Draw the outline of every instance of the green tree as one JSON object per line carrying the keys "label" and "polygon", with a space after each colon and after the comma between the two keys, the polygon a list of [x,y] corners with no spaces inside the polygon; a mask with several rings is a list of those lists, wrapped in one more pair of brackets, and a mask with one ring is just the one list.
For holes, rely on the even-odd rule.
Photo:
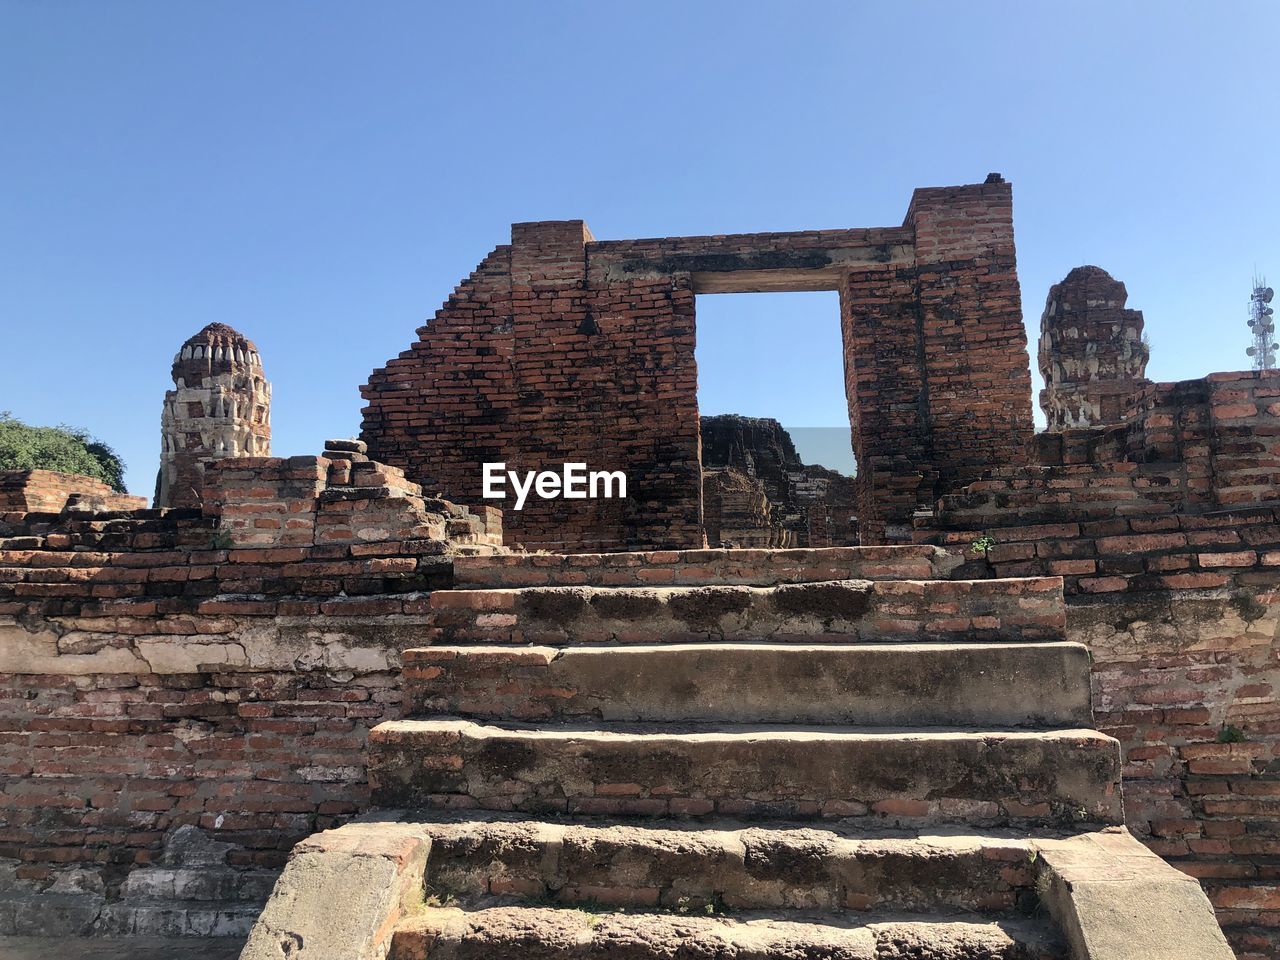
{"label": "green tree", "polygon": [[111,447],[81,429],[63,425],[56,427],[34,427],[19,421],[6,411],[0,411],[0,470],[23,469],[43,469],[93,477],[107,483],[118,492],[127,492],[123,480],[125,465]]}

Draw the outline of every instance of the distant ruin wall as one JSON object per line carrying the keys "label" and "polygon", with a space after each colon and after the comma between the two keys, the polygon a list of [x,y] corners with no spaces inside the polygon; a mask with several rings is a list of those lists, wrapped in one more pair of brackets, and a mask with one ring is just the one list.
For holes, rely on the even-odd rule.
{"label": "distant ruin wall", "polygon": [[701,418],[704,518],[710,547],[807,547],[850,546],[858,544],[855,479],[818,465],[803,464],[787,431],[775,419],[720,415]]}
{"label": "distant ruin wall", "polygon": [[506,517],[507,542],[554,549],[599,550],[700,546],[704,543],[695,349],[696,293],[826,289],[839,291],[849,409],[859,470],[858,496],[865,540],[909,539],[912,512],[997,465],[1024,462],[1031,433],[1030,379],[1015,262],[1010,185],[994,177],[987,184],[916,190],[902,227],[596,242],[581,221],[515,224],[510,245],[496,248],[419,332],[410,348],[373,373],[365,387],[362,435],[375,459],[400,467],[430,493],[480,503],[482,463],[501,461],[522,471],[576,462],[629,474],[627,500],[533,501]]}

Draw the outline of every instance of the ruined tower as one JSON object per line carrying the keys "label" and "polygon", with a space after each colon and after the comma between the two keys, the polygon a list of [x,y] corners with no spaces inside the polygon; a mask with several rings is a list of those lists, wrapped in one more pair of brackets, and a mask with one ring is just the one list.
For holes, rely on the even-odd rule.
{"label": "ruined tower", "polygon": [[1038,363],[1046,384],[1039,397],[1049,432],[1119,425],[1135,417],[1145,378],[1149,350],[1142,337],[1144,320],[1140,311],[1125,308],[1128,294],[1124,285],[1098,266],[1083,266],[1072,269],[1063,281],[1051,287],[1041,321]]}
{"label": "ruined tower", "polygon": [[199,506],[204,465],[207,460],[241,456],[267,456],[270,452],[270,390],[256,346],[236,330],[222,323],[211,323],[185,342],[174,359],[172,373],[175,389],[166,392],[162,416],[162,453],[155,500],[156,507]]}

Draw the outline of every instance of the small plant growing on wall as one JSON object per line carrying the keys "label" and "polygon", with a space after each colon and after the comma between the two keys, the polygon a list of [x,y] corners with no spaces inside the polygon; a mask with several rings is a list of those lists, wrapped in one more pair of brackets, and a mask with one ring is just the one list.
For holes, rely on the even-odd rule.
{"label": "small plant growing on wall", "polygon": [[226,530],[219,529],[210,537],[209,549],[216,550],[230,549],[235,545],[230,532]]}
{"label": "small plant growing on wall", "polygon": [[1228,724],[1223,726],[1218,736],[1218,743],[1241,743],[1246,741],[1246,737],[1244,731],[1233,725]]}
{"label": "small plant growing on wall", "polygon": [[997,542],[994,538],[987,534],[983,534],[972,542],[971,547],[972,552],[981,554],[985,557],[989,551]]}

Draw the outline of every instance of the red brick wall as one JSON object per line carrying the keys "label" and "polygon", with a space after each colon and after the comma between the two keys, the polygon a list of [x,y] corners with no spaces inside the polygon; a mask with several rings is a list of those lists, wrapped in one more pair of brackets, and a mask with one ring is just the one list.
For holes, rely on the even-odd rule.
{"label": "red brick wall", "polygon": [[428,491],[481,503],[483,462],[505,462],[509,471],[554,468],[564,462],[585,462],[593,469],[626,471],[629,499],[542,502],[532,496],[522,512],[506,509],[507,542],[543,546],[571,544],[586,548],[615,549],[629,545],[701,545],[700,500],[684,493],[699,482],[696,377],[693,365],[693,295],[687,283],[642,280],[586,289],[585,229],[580,221],[566,224],[516,224],[513,246],[497,249],[420,333],[419,343],[370,378],[363,434],[375,459],[401,466]]}
{"label": "red brick wall", "polygon": [[[369,728],[399,714],[399,651],[424,636],[429,593],[451,583],[455,531],[467,552],[485,551],[484,522],[443,509],[416,516],[440,538],[373,540],[369,530],[319,543],[227,548],[219,517],[190,510],[142,510],[123,517],[0,515],[0,860],[16,860],[18,880],[46,886],[59,871],[83,866],[102,877],[110,900],[128,872],[157,862],[165,835],[180,825],[196,825],[226,847],[223,866],[239,871],[280,866],[294,842],[360,810],[368,801],[364,746]],[[206,505],[237,503],[236,475],[249,461],[264,467],[257,505],[279,496],[290,472],[317,475],[316,457],[308,465],[276,460],[221,461],[214,473],[228,481]],[[311,499],[312,529],[325,530],[329,508],[351,503],[405,506],[411,498],[340,499],[348,493],[382,488],[330,486],[331,504]],[[380,464],[354,464],[356,476],[381,472]]]}
{"label": "red brick wall", "polygon": [[[452,565],[436,541],[216,548],[217,519],[190,512],[142,511],[129,521],[49,520],[20,526],[0,518],[0,858],[18,859],[22,878],[44,884],[68,866],[87,866],[114,881],[159,857],[162,837],[177,824],[194,823],[231,845],[225,861],[236,868],[277,866],[297,838],[345,818],[368,801],[363,748],[369,727],[400,712],[399,650],[424,641],[430,590],[452,582]],[[1141,517],[997,531],[990,563],[1002,575],[1064,572],[1072,597],[1067,631],[1093,649],[1098,720],[1127,747],[1126,800],[1130,826],[1189,872],[1201,877],[1242,956],[1274,956],[1280,817],[1271,793],[1280,752],[1275,642],[1280,616],[1274,571],[1280,562],[1280,525],[1269,507],[1218,517]],[[464,584],[507,582],[517,567],[533,582],[664,583],[691,576],[751,583],[763,556],[712,553],[463,559],[457,573]],[[953,566],[923,548],[909,556],[831,556],[800,551],[772,557],[794,579],[832,572],[920,579],[943,574]],[[971,561],[951,576],[991,573],[967,549],[970,532],[948,533]],[[1081,587],[1091,579],[1109,588],[1102,594]],[[1233,727],[1240,743],[1218,742]]]}
{"label": "red brick wall", "polygon": [[68,500],[73,498],[85,508],[108,510],[132,510],[146,507],[146,498],[117,493],[105,482],[87,476],[44,470],[23,470],[0,471],[0,513],[13,512],[60,512],[67,506]]}
{"label": "red brick wall", "polygon": [[1275,501],[1280,469],[1280,374],[1247,371],[1236,373],[1214,373],[1207,376],[1209,416],[1213,440],[1211,447],[1214,497],[1218,505],[1225,507]]}
{"label": "red brick wall", "polygon": [[[1270,505],[1214,515],[1179,514],[950,532],[942,536],[970,561],[955,575],[976,576],[984,569],[995,576],[1063,575],[1068,596],[1067,637],[1088,644],[1093,656],[1094,705],[1099,728],[1119,739],[1124,747],[1126,821],[1131,830],[1178,867],[1201,880],[1241,960],[1280,957],[1280,786],[1275,775],[1280,766],[1280,642],[1280,514]],[[983,532],[996,539],[983,560],[969,546]]]}
{"label": "red brick wall", "polygon": [[376,542],[466,542],[487,549],[501,546],[501,511],[491,506],[468,508],[437,498],[424,498],[419,486],[407,480],[400,469],[368,460],[364,455],[327,451],[325,456],[230,458],[210,462],[203,481],[204,514],[217,519],[220,536],[233,546],[320,546]]}
{"label": "red brick wall", "polygon": [[[947,493],[997,465],[1025,464],[1033,429],[1030,401],[1030,374],[1014,247],[1011,186],[996,181],[976,187],[917,189],[907,219],[915,231],[925,389],[931,447],[930,466],[938,477],[933,494]],[[932,495],[917,502],[932,504]]]}
{"label": "red brick wall", "polygon": [[[947,545],[966,558],[959,576],[1063,576],[1068,599],[1068,635],[1089,645],[1094,657],[1094,700],[1100,726],[1124,744],[1126,819],[1131,829],[1179,867],[1201,879],[1240,958],[1253,960],[1280,955],[1280,810],[1276,774],[1280,767],[1280,644],[1280,504],[1274,492],[1280,469],[1280,376],[1247,372],[1213,374],[1203,380],[1145,386],[1144,414],[1133,423],[1112,429],[1041,435],[1035,446],[1049,463],[1001,471],[939,501],[936,516],[919,522],[916,540]],[[993,541],[980,553],[970,546],[985,537]]]}
{"label": "red brick wall", "polygon": [[[280,867],[293,844],[313,832],[337,825],[369,803],[363,753],[369,728],[399,715],[398,660],[388,641],[361,649],[362,661],[380,660],[381,669],[277,669],[216,667],[180,673],[106,670],[88,675],[0,673],[0,721],[3,727],[5,789],[0,797],[0,857],[20,860],[19,879],[48,880],[62,867],[84,865],[104,870],[107,881],[118,881],[133,868],[154,862],[166,833],[181,824],[197,824],[218,841],[233,843],[225,863],[241,867]],[[250,620],[238,620],[235,632],[260,632]],[[322,621],[315,628],[341,633]]]}
{"label": "red brick wall", "polygon": [[365,387],[364,437],[374,457],[402,468],[429,491],[478,503],[482,462],[498,460],[523,471],[577,461],[629,473],[628,501],[537,501],[506,514],[507,542],[559,549],[612,549],[703,545],[693,298],[696,292],[763,289],[836,289],[841,293],[849,399],[857,455],[864,465],[863,511],[898,538],[907,537],[914,507],[1000,463],[1022,463],[1031,431],[1029,370],[1014,259],[1009,184],[918,190],[903,228],[596,242],[580,221],[515,224],[510,246],[497,248],[458,289],[409,349],[374,373]]}
{"label": "red brick wall", "polygon": [[[1098,430],[1076,430],[1040,434],[1035,438],[1036,460],[1051,469],[1041,472],[1041,481],[1031,476],[1015,477],[1003,470],[990,479],[997,485],[1012,479],[1021,480],[1018,508],[1024,520],[1029,497],[1044,491],[1051,482],[1086,472],[1059,470],[1060,466],[1090,464],[1094,471],[1137,470],[1144,475],[1165,477],[1166,500],[1187,511],[1271,502],[1276,499],[1277,480],[1280,476],[1280,376],[1274,372],[1239,371],[1214,373],[1204,378],[1170,383],[1141,383],[1138,397],[1139,415],[1128,425]],[[948,516],[959,501],[943,505]]]}

